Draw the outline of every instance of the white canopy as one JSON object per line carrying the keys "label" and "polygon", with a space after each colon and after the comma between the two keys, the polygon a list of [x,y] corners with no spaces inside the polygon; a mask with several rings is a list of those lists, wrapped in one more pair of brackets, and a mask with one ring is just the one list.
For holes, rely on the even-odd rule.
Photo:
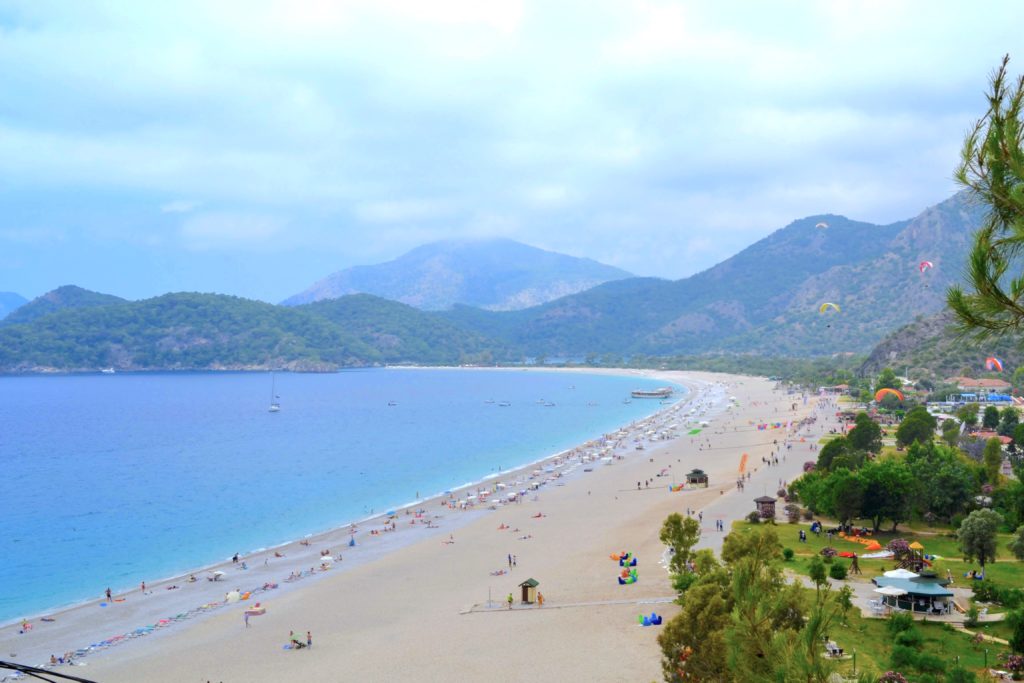
{"label": "white canopy", "polygon": [[920,575],[903,568],[896,569],[884,572],[883,576],[888,578],[907,579],[918,578]]}
{"label": "white canopy", "polygon": [[891,596],[899,596],[906,595],[907,591],[903,589],[898,588],[894,586],[885,586],[883,587],[874,589],[874,592],[882,595]]}

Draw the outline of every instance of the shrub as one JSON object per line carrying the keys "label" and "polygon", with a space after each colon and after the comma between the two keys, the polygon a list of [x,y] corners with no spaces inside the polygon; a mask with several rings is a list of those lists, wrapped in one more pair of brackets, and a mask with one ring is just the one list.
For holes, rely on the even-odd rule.
{"label": "shrub", "polygon": [[961,667],[955,667],[946,673],[944,680],[944,683],[976,683],[976,677],[974,673]]}
{"label": "shrub", "polygon": [[829,547],[824,547],[820,552],[821,555],[826,558],[830,558],[834,557],[838,554],[835,548]]}
{"label": "shrub", "polygon": [[787,547],[783,549],[783,554],[784,560],[788,562],[792,560],[795,554],[792,548]]}
{"label": "shrub", "polygon": [[756,511],[751,511],[746,518],[747,521],[752,524],[760,524],[761,520],[759,513]]}
{"label": "shrub", "polygon": [[989,580],[982,580],[980,581],[972,581],[973,596],[975,600],[983,602],[1000,602],[1000,590],[998,586]]}
{"label": "shrub", "polygon": [[965,616],[964,625],[967,627],[976,627],[979,622],[979,610],[973,603],[968,609]]}
{"label": "shrub", "polygon": [[829,570],[829,576],[834,579],[839,580],[844,580],[847,576],[847,565],[840,561],[834,561]]}
{"label": "shrub", "polygon": [[887,621],[886,628],[889,634],[894,637],[900,633],[908,630],[914,628],[914,621],[911,615],[905,612],[894,612]]}
{"label": "shrub", "polygon": [[908,683],[907,679],[899,672],[891,671],[887,671],[886,673],[879,677],[877,683]]}
{"label": "shrub", "polygon": [[940,673],[944,671],[946,667],[946,663],[941,660],[938,656],[930,652],[924,652],[917,655],[915,661],[917,670],[926,673]]}
{"label": "shrub", "polygon": [[902,668],[906,669],[915,667],[918,655],[915,649],[907,646],[897,644],[893,646],[890,658],[890,665],[893,669]]}
{"label": "shrub", "polygon": [[800,517],[800,509],[798,505],[791,503],[784,507],[787,519],[790,524],[798,524]]}
{"label": "shrub", "polygon": [[803,508],[801,511],[801,515],[805,521],[810,521],[814,518],[814,512],[807,508]]}
{"label": "shrub", "polygon": [[908,647],[919,648],[923,642],[923,638],[919,630],[915,626],[898,633],[895,638],[895,643]]}
{"label": "shrub", "polygon": [[1002,605],[1009,609],[1015,609],[1024,604],[1024,589],[1009,587],[998,591],[999,601]]}

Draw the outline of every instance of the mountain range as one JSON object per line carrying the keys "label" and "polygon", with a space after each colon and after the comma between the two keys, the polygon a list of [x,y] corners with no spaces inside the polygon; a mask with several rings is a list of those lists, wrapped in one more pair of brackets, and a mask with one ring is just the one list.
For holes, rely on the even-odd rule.
{"label": "mountain range", "polygon": [[359,293],[366,293],[407,304],[425,310],[444,310],[458,304],[499,311],[527,308],[588,289],[604,282],[632,277],[629,272],[585,258],[578,258],[543,250],[508,239],[482,239],[442,241],[420,246],[394,260],[376,265],[354,267],[331,274],[303,291],[286,299],[282,304],[292,306]]}
{"label": "mountain range", "polygon": [[[0,324],[0,371],[72,370],[111,366],[126,369],[251,369],[273,367],[320,369],[379,363],[482,363],[518,361],[530,356],[671,356],[719,353],[770,356],[821,356],[853,352],[866,354],[894,329],[944,309],[944,289],[959,278],[971,234],[980,223],[981,211],[959,194],[909,220],[879,226],[829,214],[799,219],[704,272],[676,282],[643,277],[616,280],[530,308],[499,312],[457,303],[450,310],[428,311],[367,294],[343,296],[300,305],[279,306],[212,294],[171,294],[134,303],[69,287],[59,289],[23,306]],[[508,242],[503,244],[517,254],[521,245]],[[918,267],[923,260],[932,264],[922,272]],[[825,301],[836,305],[819,312]],[[460,283],[474,278],[451,276]]]}

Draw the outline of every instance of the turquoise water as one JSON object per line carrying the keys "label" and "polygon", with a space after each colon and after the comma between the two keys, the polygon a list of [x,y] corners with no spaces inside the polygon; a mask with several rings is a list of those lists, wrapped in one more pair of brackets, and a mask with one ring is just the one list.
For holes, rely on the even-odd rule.
{"label": "turquoise water", "polygon": [[664,383],[627,377],[545,372],[429,370],[368,370],[326,374],[278,374],[275,381],[282,412],[269,414],[271,379],[267,374],[178,374],[0,378],[0,456],[4,477],[0,540],[5,550],[0,569],[0,623],[95,597],[106,587],[129,588],[244,553],[336,527],[377,512],[521,465],[570,447],[655,411],[655,402],[622,403],[632,388],[650,388]]}

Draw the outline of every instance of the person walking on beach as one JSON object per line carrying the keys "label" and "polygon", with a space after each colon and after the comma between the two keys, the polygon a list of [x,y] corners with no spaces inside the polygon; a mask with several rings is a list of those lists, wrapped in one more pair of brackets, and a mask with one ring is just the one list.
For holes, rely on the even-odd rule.
{"label": "person walking on beach", "polygon": [[507,600],[508,608],[510,610],[512,609],[513,601],[513,597],[512,593],[509,593],[506,600]]}
{"label": "person walking on beach", "polygon": [[141,584],[141,590],[144,594],[146,589],[145,581],[142,581]]}
{"label": "person walking on beach", "polygon": [[108,587],[105,592],[106,598],[108,602],[112,600],[112,593],[110,588]]}
{"label": "person walking on beach", "polygon": [[508,554],[508,565],[511,570],[512,567],[512,555],[510,554]]}
{"label": "person walking on beach", "polygon": [[517,556],[515,555],[513,555],[512,560],[512,566],[515,567],[517,566]]}
{"label": "person walking on beach", "polygon": [[250,628],[249,619],[249,614],[247,610],[245,613],[244,611],[244,623],[246,628]]}
{"label": "person walking on beach", "polygon": [[311,632],[307,630],[307,648],[311,648],[312,646],[312,639]]}

